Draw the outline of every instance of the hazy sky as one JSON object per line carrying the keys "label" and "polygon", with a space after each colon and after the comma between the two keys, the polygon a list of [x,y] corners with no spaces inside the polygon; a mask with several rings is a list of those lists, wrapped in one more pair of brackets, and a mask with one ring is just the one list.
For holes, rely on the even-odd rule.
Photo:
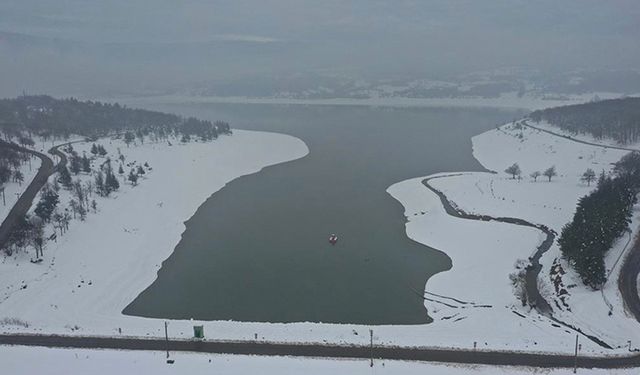
{"label": "hazy sky", "polygon": [[315,74],[343,74],[356,77],[402,77],[431,78],[505,66],[520,66],[543,69],[600,68],[627,68],[640,66],[640,1],[552,0],[499,0],[447,1],[357,0],[353,1],[253,0],[214,1],[180,0],[1,0],[0,6],[0,43],[0,83],[4,83],[3,94],[20,87],[48,91],[116,90],[118,86],[133,91],[136,86],[186,84],[202,80],[248,80],[271,75]]}

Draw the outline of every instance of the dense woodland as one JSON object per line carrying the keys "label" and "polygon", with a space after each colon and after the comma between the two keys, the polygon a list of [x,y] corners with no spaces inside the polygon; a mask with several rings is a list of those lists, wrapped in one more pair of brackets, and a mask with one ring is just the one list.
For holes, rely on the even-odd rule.
{"label": "dense woodland", "polygon": [[584,104],[556,107],[532,112],[529,116],[535,122],[545,121],[575,134],[589,134],[599,139],[607,137],[615,140],[621,144],[626,144],[640,141],[640,98],[625,98],[623,99],[604,100]]}
{"label": "dense woodland", "polygon": [[206,140],[215,138],[220,134],[227,134],[231,131],[228,123],[220,121],[213,122],[191,118],[183,118],[177,115],[139,109],[131,109],[116,103],[112,104],[89,101],[80,101],[74,98],[58,99],[43,95],[41,96],[22,96],[17,98],[0,100],[0,125],[5,133],[18,132],[24,129],[42,136],[67,136],[74,134],[96,137],[116,132],[131,132],[139,137],[153,133],[162,137],[170,135],[180,135],[186,141],[196,137]]}
{"label": "dense woodland", "polygon": [[584,284],[598,290],[605,283],[607,275],[604,260],[605,255],[618,239],[628,230],[632,215],[632,207],[637,201],[637,195],[640,190],[640,153],[634,152],[627,155],[616,164],[613,176],[607,176],[603,173],[599,178],[597,188],[590,194],[580,199],[573,220],[564,227],[558,241],[563,255],[580,276]]}

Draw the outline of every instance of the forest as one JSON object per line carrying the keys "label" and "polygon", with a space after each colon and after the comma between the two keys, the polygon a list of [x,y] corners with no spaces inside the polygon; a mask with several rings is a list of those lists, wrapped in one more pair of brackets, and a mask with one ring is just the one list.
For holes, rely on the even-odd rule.
{"label": "forest", "polygon": [[607,273],[604,261],[604,257],[618,239],[628,230],[631,219],[633,205],[638,201],[636,196],[640,188],[640,153],[635,152],[625,155],[615,166],[613,176],[608,176],[602,173],[599,178],[597,188],[590,194],[580,199],[573,220],[564,226],[558,241],[562,253],[569,263],[579,274],[584,284],[595,290],[601,288],[607,280]]}
{"label": "forest", "polygon": [[124,132],[128,131],[139,134],[160,133],[164,135],[172,134],[184,136],[183,140],[187,141],[194,137],[199,137],[203,139],[214,139],[220,134],[227,134],[231,133],[229,124],[221,121],[212,122],[193,118],[183,118],[177,115],[140,109],[132,109],[117,103],[112,104],[93,101],[80,101],[74,98],[58,99],[44,95],[36,96],[22,96],[11,99],[0,99],[0,125],[5,135],[18,134],[25,129],[44,137],[53,136],[60,136],[67,137],[72,134],[83,135],[89,137],[97,137],[119,132]]}
{"label": "forest", "polygon": [[640,98],[623,98],[590,102],[585,104],[562,106],[532,112],[529,116],[535,122],[545,121],[551,124],[574,134],[589,134],[598,139],[611,138],[623,145],[638,142],[640,138]]}

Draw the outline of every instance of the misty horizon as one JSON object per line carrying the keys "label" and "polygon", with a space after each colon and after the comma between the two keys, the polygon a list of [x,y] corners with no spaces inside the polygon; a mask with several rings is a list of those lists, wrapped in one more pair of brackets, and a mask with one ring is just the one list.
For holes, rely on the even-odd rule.
{"label": "misty horizon", "polygon": [[74,95],[139,94],[214,85],[224,95],[268,95],[274,92],[335,84],[347,80],[449,80],[475,72],[514,67],[546,76],[583,69],[631,70],[640,65],[640,51],[635,46],[639,27],[640,5],[631,1],[602,2],[592,1],[541,2],[511,1],[473,2],[469,1],[390,2],[386,1],[323,2],[293,1],[187,2],[177,9],[171,1],[118,1],[105,3],[92,1],[24,2],[10,0],[0,5],[0,66],[3,84],[0,95],[14,96],[23,92]]}

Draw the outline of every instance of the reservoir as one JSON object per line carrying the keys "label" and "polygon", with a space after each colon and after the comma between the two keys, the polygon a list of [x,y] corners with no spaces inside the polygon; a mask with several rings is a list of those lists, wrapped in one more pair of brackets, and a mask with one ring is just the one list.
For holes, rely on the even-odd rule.
{"label": "reservoir", "polygon": [[[308,145],[310,153],[304,158],[266,168],[255,174],[239,178],[212,195],[185,224],[186,229],[174,252],[162,265],[156,281],[145,290],[124,310],[124,314],[158,318],[274,322],[317,322],[375,324],[421,324],[430,322],[422,297],[428,278],[453,266],[445,253],[410,240],[405,233],[403,207],[385,191],[390,185],[406,179],[444,171],[483,171],[482,167],[472,156],[471,137],[520,116],[522,112],[493,109],[401,108],[354,106],[229,104],[146,104],[147,108],[210,119],[228,121],[235,128],[285,133],[298,137]],[[327,239],[334,232],[340,237],[334,247]],[[505,166],[513,162],[505,159]]]}

